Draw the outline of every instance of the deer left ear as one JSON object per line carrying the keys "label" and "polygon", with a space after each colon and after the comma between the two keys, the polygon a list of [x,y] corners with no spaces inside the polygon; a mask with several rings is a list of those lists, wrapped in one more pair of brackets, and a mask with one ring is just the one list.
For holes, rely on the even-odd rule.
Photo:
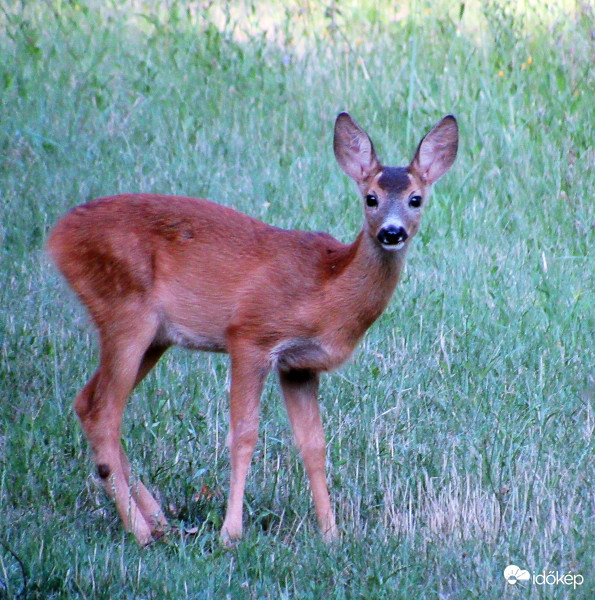
{"label": "deer left ear", "polygon": [[359,184],[361,184],[381,170],[381,165],[376,155],[372,141],[367,134],[351,117],[348,113],[342,113],[336,118],[333,145],[336,158],[338,163],[343,170],[347,174]]}
{"label": "deer left ear", "polygon": [[432,184],[448,171],[456,158],[458,146],[458,125],[454,116],[448,114],[421,140],[410,167],[426,184]]}

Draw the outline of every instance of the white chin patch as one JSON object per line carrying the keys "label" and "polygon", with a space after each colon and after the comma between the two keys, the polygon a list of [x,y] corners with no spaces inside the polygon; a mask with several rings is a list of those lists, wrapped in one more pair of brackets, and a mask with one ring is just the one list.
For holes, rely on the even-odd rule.
{"label": "white chin patch", "polygon": [[397,251],[401,249],[405,246],[405,241],[401,241],[396,244],[382,244],[382,247],[387,250],[392,251]]}

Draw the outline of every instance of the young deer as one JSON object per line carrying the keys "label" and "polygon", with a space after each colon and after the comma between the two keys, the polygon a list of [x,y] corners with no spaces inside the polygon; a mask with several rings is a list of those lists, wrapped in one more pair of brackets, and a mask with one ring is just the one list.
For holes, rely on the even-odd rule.
{"label": "young deer", "polygon": [[127,397],[171,345],[230,354],[231,362],[230,427],[228,439],[231,455],[230,495],[221,535],[226,544],[241,536],[245,480],[257,438],[259,403],[265,377],[276,369],[294,434],[309,477],[319,524],[325,539],[336,538],[337,530],[327,488],[325,473],[325,443],[317,399],[320,373],[334,369],[349,358],[359,340],[386,307],[398,281],[410,241],[418,230],[422,209],[432,184],[450,168],[457,154],[458,128],[454,116],[446,116],[423,138],[409,167],[385,167],[379,162],[369,137],[347,113],[340,113],[335,122],[334,151],[339,165],[357,184],[364,201],[365,224],[353,244],[344,245],[327,234],[277,229],[236,211],[204,200],[149,194],[122,195],[98,199],[72,209],[55,225],[47,244],[50,255],[89,312],[99,334],[100,366],[75,400],[75,409],[91,448],[97,471],[108,494],[114,499],[124,525],[144,545],[164,531],[168,523],[160,506],[140,480],[131,481],[130,465],[121,445],[121,423]]}

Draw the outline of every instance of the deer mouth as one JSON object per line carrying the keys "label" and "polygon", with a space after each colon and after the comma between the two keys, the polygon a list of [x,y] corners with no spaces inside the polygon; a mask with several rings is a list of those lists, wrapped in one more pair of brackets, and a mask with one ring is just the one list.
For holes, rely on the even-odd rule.
{"label": "deer mouth", "polygon": [[399,250],[405,246],[405,243],[406,242],[402,241],[395,244],[396,243],[382,243],[382,247],[387,250],[391,251],[395,251]]}
{"label": "deer mouth", "polygon": [[377,239],[384,248],[391,250],[398,250],[404,247],[405,243],[409,236],[405,229],[401,226],[390,225],[380,229],[377,235]]}

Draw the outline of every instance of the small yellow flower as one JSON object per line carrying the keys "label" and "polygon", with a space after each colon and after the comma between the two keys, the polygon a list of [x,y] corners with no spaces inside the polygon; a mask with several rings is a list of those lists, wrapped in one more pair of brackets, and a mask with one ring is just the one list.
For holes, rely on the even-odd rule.
{"label": "small yellow flower", "polygon": [[575,90],[573,94],[576,97],[578,97],[580,93],[579,90]]}
{"label": "small yellow flower", "polygon": [[521,65],[521,69],[526,69],[527,65],[524,61]]}
{"label": "small yellow flower", "polygon": [[355,41],[355,44],[358,46],[362,44],[362,40],[360,39],[359,39]]}
{"label": "small yellow flower", "polygon": [[428,8],[425,9],[425,14],[428,15],[432,14],[431,13],[431,10]]}
{"label": "small yellow flower", "polygon": [[501,70],[498,72],[498,76],[501,77],[505,76],[504,75],[504,71],[502,70]]}
{"label": "small yellow flower", "polygon": [[533,62],[533,61],[532,57],[529,56],[527,59],[527,62],[530,66]]}

